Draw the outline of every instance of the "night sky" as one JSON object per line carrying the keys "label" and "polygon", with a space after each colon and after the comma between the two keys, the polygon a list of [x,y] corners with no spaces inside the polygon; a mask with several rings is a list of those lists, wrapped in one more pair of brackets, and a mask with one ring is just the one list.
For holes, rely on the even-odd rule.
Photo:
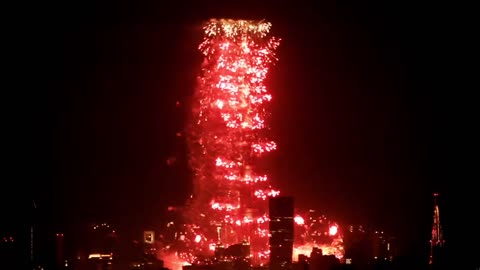
{"label": "night sky", "polygon": [[[273,23],[272,33],[283,39],[278,52],[279,61],[270,71],[267,86],[273,94],[272,135],[280,148],[266,160],[273,184],[294,197],[298,206],[316,208],[341,221],[364,224],[384,229],[403,238],[406,245],[422,249],[429,236],[432,217],[432,191],[445,192],[445,186],[436,180],[435,161],[439,150],[434,132],[435,118],[434,94],[443,84],[436,78],[441,68],[438,19],[424,7],[404,3],[385,5],[382,1],[359,4],[354,1],[333,1],[316,4],[299,1],[254,6],[242,1],[219,5],[214,1],[205,6],[157,1],[135,2],[110,1],[102,3],[83,2],[60,6],[60,12],[48,11],[46,16],[30,26],[31,34],[21,48],[33,57],[11,69],[27,64],[30,77],[9,78],[19,86],[16,116],[23,117],[27,122],[12,121],[11,144],[6,145],[10,156],[6,164],[10,172],[12,188],[22,193],[16,198],[24,204],[33,197],[53,226],[67,227],[74,223],[105,219],[140,231],[144,225],[154,225],[161,221],[161,214],[167,205],[182,205],[192,190],[191,176],[187,166],[185,143],[175,135],[184,127],[201,60],[196,48],[201,39],[200,22],[209,18],[267,19]],[[169,167],[166,160],[174,156],[177,161]]]}

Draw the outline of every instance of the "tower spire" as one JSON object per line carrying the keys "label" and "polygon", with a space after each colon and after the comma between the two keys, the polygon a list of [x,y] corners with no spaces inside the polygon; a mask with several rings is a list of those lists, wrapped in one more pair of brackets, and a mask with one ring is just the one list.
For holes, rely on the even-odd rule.
{"label": "tower spire", "polygon": [[433,194],[434,198],[434,211],[432,229],[432,233],[430,241],[430,249],[429,264],[432,265],[437,264],[439,254],[438,253],[439,249],[443,248],[444,243],[443,234],[441,225],[440,220],[440,214],[437,199],[439,196],[438,192]]}

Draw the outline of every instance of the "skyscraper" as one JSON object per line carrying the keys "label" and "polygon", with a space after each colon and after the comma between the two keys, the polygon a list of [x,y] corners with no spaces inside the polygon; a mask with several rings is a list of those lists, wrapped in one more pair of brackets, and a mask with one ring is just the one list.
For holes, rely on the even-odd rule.
{"label": "skyscraper", "polygon": [[269,213],[270,221],[269,225],[270,233],[269,243],[270,247],[270,269],[277,269],[288,268],[292,263],[294,232],[294,202],[293,197],[285,196],[273,197],[269,199]]}
{"label": "skyscraper", "polygon": [[269,138],[268,133],[269,103],[272,97],[264,83],[270,65],[276,61],[275,51],[280,41],[269,33],[271,24],[265,21],[213,19],[204,24],[204,41],[198,46],[204,57],[192,106],[192,114],[187,128],[190,164],[194,174],[194,191],[188,206],[186,215],[190,223],[201,229],[194,232],[195,251],[200,245],[206,251],[211,249],[211,245],[226,247],[246,241],[250,243],[253,256],[264,262],[268,250],[267,199],[278,195],[279,191],[272,188],[268,178],[256,165],[261,157],[276,149],[276,143]]}

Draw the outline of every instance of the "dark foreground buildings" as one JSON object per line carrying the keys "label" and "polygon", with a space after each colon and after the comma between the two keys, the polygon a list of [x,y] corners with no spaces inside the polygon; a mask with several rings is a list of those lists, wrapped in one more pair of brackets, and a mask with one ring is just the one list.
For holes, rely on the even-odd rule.
{"label": "dark foreground buildings", "polygon": [[294,230],[294,197],[282,196],[280,197],[273,197],[269,199],[269,214],[270,222],[269,226],[270,234],[269,242],[270,248],[270,269],[276,270],[277,269],[291,269],[293,252]]}

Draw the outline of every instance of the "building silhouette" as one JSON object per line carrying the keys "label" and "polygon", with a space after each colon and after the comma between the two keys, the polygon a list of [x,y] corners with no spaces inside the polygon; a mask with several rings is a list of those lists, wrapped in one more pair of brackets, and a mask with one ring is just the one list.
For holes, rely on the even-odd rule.
{"label": "building silhouette", "polygon": [[445,241],[443,237],[443,233],[442,228],[440,221],[440,217],[439,206],[437,200],[439,194],[434,192],[434,211],[430,244],[430,252],[429,261],[430,269],[435,270],[445,269],[444,267],[445,251],[444,244],[445,246]]}
{"label": "building silhouette", "polygon": [[270,270],[291,268],[293,252],[294,228],[294,201],[293,197],[287,196],[282,196],[280,197],[273,197],[269,199],[269,214],[270,222],[269,226],[270,234],[269,242],[270,248]]}
{"label": "building silhouette", "polygon": [[323,251],[319,248],[314,247],[310,255],[310,261],[309,270],[333,270],[338,268],[340,264],[340,261],[333,255],[323,255]]}

